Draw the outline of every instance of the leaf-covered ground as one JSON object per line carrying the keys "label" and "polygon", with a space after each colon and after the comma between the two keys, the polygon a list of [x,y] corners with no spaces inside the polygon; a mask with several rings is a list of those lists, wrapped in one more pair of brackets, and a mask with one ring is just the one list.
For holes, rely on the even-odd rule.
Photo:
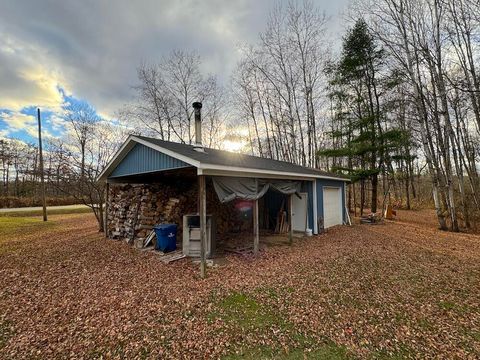
{"label": "leaf-covered ground", "polygon": [[94,217],[88,214],[58,215],[45,225],[37,218],[0,218],[0,357],[6,359],[29,358],[206,358],[245,359],[450,358],[480,358],[480,237],[475,235],[443,233],[435,229],[431,212],[400,212],[400,220],[385,225],[338,227],[321,236],[296,241],[293,246],[270,247],[257,259],[230,257],[228,265],[209,270],[207,280],[199,280],[197,266],[184,260],[165,266],[155,254],[140,252],[121,242],[105,240],[96,230]]}

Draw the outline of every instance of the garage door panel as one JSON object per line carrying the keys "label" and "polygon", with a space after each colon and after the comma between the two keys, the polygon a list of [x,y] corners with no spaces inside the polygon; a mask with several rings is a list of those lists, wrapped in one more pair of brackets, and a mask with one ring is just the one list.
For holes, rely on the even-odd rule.
{"label": "garage door panel", "polygon": [[323,199],[324,221],[324,227],[327,228],[333,226],[342,224],[343,222],[342,205],[341,188],[331,187],[323,187]]}

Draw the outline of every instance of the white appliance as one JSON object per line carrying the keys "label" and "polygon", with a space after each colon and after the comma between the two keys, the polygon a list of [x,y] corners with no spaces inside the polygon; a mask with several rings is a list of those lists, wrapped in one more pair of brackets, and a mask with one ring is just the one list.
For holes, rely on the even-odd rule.
{"label": "white appliance", "polygon": [[[197,214],[189,214],[183,216],[183,254],[192,257],[200,257],[200,216]],[[206,215],[206,248],[205,250],[207,258],[211,258],[215,251],[215,247],[216,243],[215,238],[215,226],[214,217],[211,215]]]}

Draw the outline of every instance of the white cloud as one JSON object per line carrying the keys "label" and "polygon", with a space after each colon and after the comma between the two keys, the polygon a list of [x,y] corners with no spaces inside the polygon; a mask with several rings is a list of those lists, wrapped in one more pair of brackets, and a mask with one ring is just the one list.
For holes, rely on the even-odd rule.
{"label": "white cloud", "polygon": [[0,129],[0,140],[1,138],[5,138],[9,137],[9,130],[7,129]]}
{"label": "white cloud", "polygon": [[20,113],[16,112],[10,113],[2,112],[4,113],[0,113],[0,119],[5,123],[7,131],[10,133],[13,133],[24,130],[27,131],[31,128],[36,128],[36,120],[34,116]]}
{"label": "white cloud", "polygon": [[32,106],[38,106],[56,111],[60,108],[63,98],[59,90],[61,81],[53,69],[40,64],[47,64],[45,57],[41,52],[36,50],[35,47],[22,45],[20,41],[13,41],[11,36],[0,33],[0,62],[2,66],[0,70],[0,108],[18,111],[25,107]]}
{"label": "white cloud", "polygon": [[[276,0],[199,1],[191,0],[131,1],[124,0],[115,2],[100,1],[76,2],[24,0],[22,1],[0,1],[0,100],[0,107],[18,111],[25,106],[40,106],[52,109],[60,107],[62,99],[58,87],[92,104],[103,117],[110,118],[133,96],[132,86],[137,83],[136,68],[143,59],[154,63],[173,49],[197,50],[203,60],[205,72],[217,74],[226,84],[239,56],[235,46],[241,43],[257,41],[258,33],[264,29],[268,14]],[[348,0],[331,1],[319,0],[315,3],[333,16]],[[25,14],[36,14],[26,21]]]}
{"label": "white cloud", "polygon": [[56,114],[52,115],[45,121],[50,125],[50,126],[53,131],[61,132],[65,130],[67,124],[66,123],[65,119],[61,117]]}
{"label": "white cloud", "polygon": [[[17,136],[19,132],[24,131],[29,135],[34,138],[38,138],[38,126],[36,116],[15,112],[8,113],[3,111],[0,115],[0,121],[4,123],[5,128],[1,130],[5,137]],[[49,137],[53,137],[55,136],[42,125],[42,137],[46,138]]]}

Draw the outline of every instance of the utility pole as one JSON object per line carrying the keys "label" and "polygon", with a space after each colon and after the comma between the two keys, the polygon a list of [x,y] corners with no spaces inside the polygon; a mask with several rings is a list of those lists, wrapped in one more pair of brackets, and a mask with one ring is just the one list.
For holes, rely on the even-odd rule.
{"label": "utility pole", "polygon": [[41,127],[41,123],[40,110],[41,109],[37,108],[38,129],[39,151],[39,162],[40,168],[41,188],[41,192],[43,208],[43,221],[47,221],[46,200],[45,190],[44,173],[43,155],[42,148]]}

